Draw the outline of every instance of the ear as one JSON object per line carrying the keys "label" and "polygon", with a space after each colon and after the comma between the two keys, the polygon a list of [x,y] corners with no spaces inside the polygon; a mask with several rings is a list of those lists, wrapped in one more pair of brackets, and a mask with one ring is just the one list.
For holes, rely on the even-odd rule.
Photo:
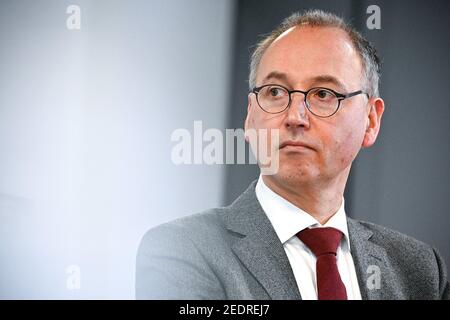
{"label": "ear", "polygon": [[[248,132],[246,131],[251,128],[250,123],[251,114],[252,110],[252,103],[251,94],[249,94],[248,97],[248,101],[247,114],[244,125],[244,132]],[[249,139],[246,133],[245,135],[245,139],[248,143],[249,141]]]}
{"label": "ear", "polygon": [[366,129],[362,145],[363,148],[367,148],[372,146],[375,142],[377,138],[380,128],[381,124],[381,120],[384,110],[385,106],[384,105],[384,101],[380,98],[371,98],[368,103],[370,108],[367,116],[366,123]]}

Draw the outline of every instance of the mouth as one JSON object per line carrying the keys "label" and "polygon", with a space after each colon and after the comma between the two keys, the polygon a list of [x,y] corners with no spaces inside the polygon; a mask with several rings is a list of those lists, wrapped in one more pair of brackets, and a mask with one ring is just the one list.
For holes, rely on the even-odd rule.
{"label": "mouth", "polygon": [[299,141],[287,140],[289,141],[286,141],[281,144],[279,149],[281,150],[282,149],[295,151],[310,150],[314,150],[311,146],[303,142]]}

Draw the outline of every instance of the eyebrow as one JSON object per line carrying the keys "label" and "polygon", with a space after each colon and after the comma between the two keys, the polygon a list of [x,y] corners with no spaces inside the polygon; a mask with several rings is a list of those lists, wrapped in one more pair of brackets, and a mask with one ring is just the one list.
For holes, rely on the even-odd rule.
{"label": "eyebrow", "polygon": [[275,71],[271,71],[263,80],[263,83],[270,79],[275,79],[280,80],[285,82],[289,82],[289,78],[288,77],[285,73]]}
{"label": "eyebrow", "polygon": [[[313,84],[322,83],[329,83],[334,85],[345,91],[347,91],[345,85],[337,78],[331,75],[324,74],[326,75],[320,75],[309,78],[308,78],[306,82]],[[273,71],[272,71],[263,79],[263,83],[264,83],[270,79],[275,79],[283,81],[288,83],[289,81],[290,83],[289,78],[287,74],[281,72]]]}
{"label": "eyebrow", "polygon": [[340,88],[345,91],[347,91],[346,88],[346,86],[337,78],[333,76],[329,75],[318,75],[320,76],[315,76],[308,79],[307,82],[312,83],[323,83],[323,82],[332,84]]}

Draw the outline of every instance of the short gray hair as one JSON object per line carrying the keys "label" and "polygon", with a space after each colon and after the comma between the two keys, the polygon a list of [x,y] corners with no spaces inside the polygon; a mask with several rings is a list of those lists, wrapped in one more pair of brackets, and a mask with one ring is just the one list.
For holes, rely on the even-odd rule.
{"label": "short gray hair", "polygon": [[357,31],[349,24],[337,15],[319,10],[311,10],[303,13],[297,12],[288,17],[274,30],[260,41],[257,44],[251,56],[250,66],[249,83],[250,91],[256,86],[256,78],[257,72],[262,56],[270,45],[283,33],[293,27],[300,26],[323,27],[333,27],[338,28],[346,32],[353,44],[361,59],[363,68],[364,90],[372,97],[379,97],[378,85],[380,77],[380,60],[374,47]]}

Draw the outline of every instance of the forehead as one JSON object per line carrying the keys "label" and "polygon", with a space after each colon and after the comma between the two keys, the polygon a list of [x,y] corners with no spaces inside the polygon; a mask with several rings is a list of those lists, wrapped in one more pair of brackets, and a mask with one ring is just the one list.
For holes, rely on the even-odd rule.
{"label": "forehead", "polygon": [[261,86],[261,81],[269,74],[275,72],[286,74],[292,86],[303,86],[308,85],[307,80],[326,75],[339,79],[348,88],[360,86],[362,71],[362,67],[361,60],[350,39],[346,33],[341,29],[328,27],[308,27],[303,26],[291,28],[278,37],[267,49],[263,55],[258,68],[257,77],[257,84]]}

